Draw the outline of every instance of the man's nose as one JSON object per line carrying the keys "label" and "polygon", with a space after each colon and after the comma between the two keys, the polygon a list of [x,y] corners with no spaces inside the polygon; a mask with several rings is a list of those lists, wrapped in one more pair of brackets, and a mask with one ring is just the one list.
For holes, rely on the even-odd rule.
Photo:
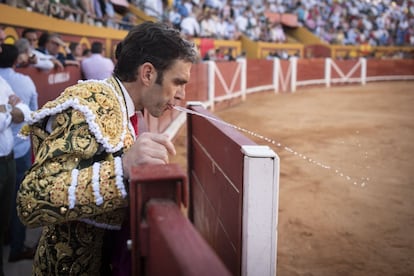
{"label": "man's nose", "polygon": [[185,86],[181,86],[176,93],[174,98],[177,100],[183,100],[185,97]]}

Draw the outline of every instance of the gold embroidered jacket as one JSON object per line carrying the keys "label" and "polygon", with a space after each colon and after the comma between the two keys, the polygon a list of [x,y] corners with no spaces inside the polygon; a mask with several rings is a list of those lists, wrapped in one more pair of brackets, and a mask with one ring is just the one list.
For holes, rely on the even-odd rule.
{"label": "gold embroidered jacket", "polygon": [[127,188],[124,184],[121,155],[134,143],[135,135],[127,114],[125,100],[116,79],[112,78],[105,81],[84,81],[68,88],[56,99],[47,103],[39,110],[32,114],[32,119],[28,130],[32,137],[35,160],[21,185],[17,198],[19,216],[23,223],[30,227],[44,226],[35,257],[33,275],[99,275],[101,249],[105,229],[119,229],[125,216],[128,203]]}

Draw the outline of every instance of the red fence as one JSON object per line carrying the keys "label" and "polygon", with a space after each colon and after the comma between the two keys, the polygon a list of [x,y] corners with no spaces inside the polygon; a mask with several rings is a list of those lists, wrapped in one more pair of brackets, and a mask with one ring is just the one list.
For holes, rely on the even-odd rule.
{"label": "red fence", "polygon": [[133,168],[130,181],[130,209],[132,262],[132,274],[136,276],[141,275],[153,276],[157,275],[198,276],[203,275],[207,276],[211,275],[228,276],[230,273],[216,254],[199,234],[194,227],[181,211],[182,204],[187,205],[187,178],[181,168],[175,164],[168,165],[146,165]]}
{"label": "red fence", "polygon": [[[220,257],[226,264],[234,275],[240,275],[241,269],[241,249],[242,199],[241,185],[243,177],[243,155],[240,149],[242,144],[255,144],[232,129],[223,129],[218,125],[196,116],[190,116],[188,120],[188,140],[188,151],[190,155],[188,161],[190,182],[192,183],[192,191],[190,199],[192,203],[190,214],[199,231],[216,251],[220,253]],[[194,107],[196,111],[203,112],[202,108]],[[233,140],[232,135],[236,135],[239,140]],[[227,134],[224,138],[221,131]],[[210,170],[216,171],[213,175]],[[234,182],[238,186],[232,186]],[[205,148],[210,149],[207,153]]]}
{"label": "red fence", "polygon": [[[233,275],[274,275],[276,267],[277,204],[278,192],[278,162],[274,153],[267,147],[258,146],[232,127],[207,118],[216,118],[201,106],[190,106],[193,111],[204,116],[190,115],[187,120],[188,138],[188,173],[190,181],[190,217],[198,230],[218,254]],[[261,151],[259,155],[253,154],[253,162],[260,162],[256,169],[252,169],[248,147]],[[250,175],[254,180],[249,179]]]}
{"label": "red fence", "polygon": [[39,106],[41,106],[48,101],[53,99],[57,97],[65,88],[69,86],[77,83],[81,78],[81,73],[79,68],[75,66],[68,66],[63,70],[53,70],[45,71],[39,70],[33,67],[19,68],[16,70],[19,72],[30,76],[34,82],[37,89],[38,95],[38,102]]}

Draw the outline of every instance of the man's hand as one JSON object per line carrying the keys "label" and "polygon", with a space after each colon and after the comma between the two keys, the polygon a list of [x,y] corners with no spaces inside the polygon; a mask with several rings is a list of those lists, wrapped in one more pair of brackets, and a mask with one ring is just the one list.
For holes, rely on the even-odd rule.
{"label": "man's hand", "polygon": [[168,154],[176,155],[176,151],[174,146],[170,140],[167,135],[146,132],[140,135],[137,140],[134,144],[124,155],[122,159],[123,165],[124,177],[129,179],[131,168],[134,166],[145,164],[168,164],[169,160]]}
{"label": "man's hand", "polygon": [[51,60],[54,65],[54,68],[60,70],[64,70],[64,66],[58,59],[54,58],[51,59]]}
{"label": "man's hand", "polygon": [[14,107],[15,106],[19,103],[21,102],[20,98],[14,94],[13,94],[9,96],[9,101],[8,103]]}
{"label": "man's hand", "polygon": [[9,96],[9,103],[12,107],[12,109],[10,113],[12,117],[12,122],[15,123],[20,123],[24,121],[24,115],[22,111],[18,108],[14,107],[21,102],[20,98],[17,96],[13,94]]}

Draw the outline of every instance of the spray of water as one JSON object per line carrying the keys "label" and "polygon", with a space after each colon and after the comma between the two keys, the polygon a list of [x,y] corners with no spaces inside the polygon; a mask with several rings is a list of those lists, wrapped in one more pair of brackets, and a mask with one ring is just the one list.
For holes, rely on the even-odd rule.
{"label": "spray of water", "polygon": [[202,114],[186,108],[179,106],[174,106],[174,109],[194,115],[202,117],[207,119],[235,129],[241,132],[245,133],[263,140],[270,144],[271,144],[292,154],[296,156],[302,160],[327,170],[333,171],[336,175],[355,185],[360,185],[358,186],[364,187],[369,180],[369,178],[363,177],[361,181],[355,179],[346,174],[341,170],[315,160],[287,146],[283,145],[283,144],[272,139],[259,134],[241,127],[237,126],[216,118]]}

